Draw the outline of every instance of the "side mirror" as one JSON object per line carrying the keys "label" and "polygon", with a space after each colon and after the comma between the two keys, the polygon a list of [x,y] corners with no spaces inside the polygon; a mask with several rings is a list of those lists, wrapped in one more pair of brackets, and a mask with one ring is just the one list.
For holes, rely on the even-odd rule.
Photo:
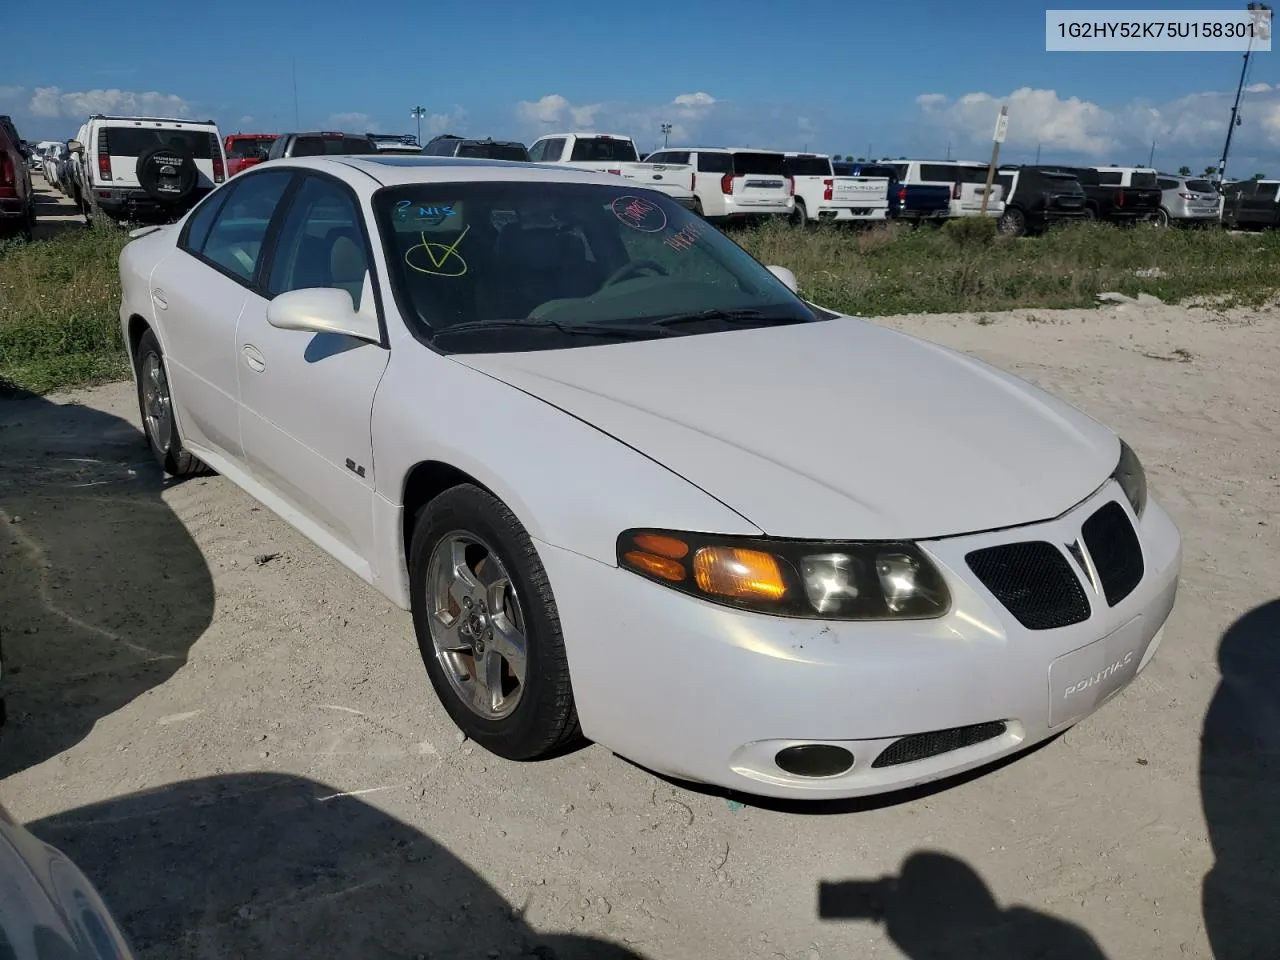
{"label": "side mirror", "polygon": [[79,140],[70,140],[67,145],[68,149],[71,153],[84,153],[84,146]]}
{"label": "side mirror", "polygon": [[793,293],[798,293],[798,283],[794,274],[790,269],[775,265],[771,265],[766,268]]}
{"label": "side mirror", "polygon": [[381,332],[374,309],[370,277],[366,272],[360,310],[355,310],[352,298],[346,290],[335,288],[309,288],[291,291],[279,295],[267,305],[267,320],[271,325],[280,329],[317,333],[339,334],[374,343],[381,342]]}

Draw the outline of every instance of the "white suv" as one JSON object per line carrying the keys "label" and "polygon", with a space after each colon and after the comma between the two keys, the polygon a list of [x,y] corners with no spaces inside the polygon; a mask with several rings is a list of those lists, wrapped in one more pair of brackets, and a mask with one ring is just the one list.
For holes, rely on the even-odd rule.
{"label": "white suv", "polygon": [[76,153],[85,188],[84,201],[91,216],[98,211],[117,221],[173,221],[188,212],[204,195],[226,180],[226,160],[219,131],[214,121],[196,121],[167,118],[94,116],[87,120],[69,146]]}
{"label": "white suv", "polygon": [[716,222],[775,217],[791,217],[795,208],[794,183],[786,171],[784,153],[748,148],[718,148],[683,147],[664,149],[648,156],[646,163],[687,164],[694,166],[695,211],[707,220]]}

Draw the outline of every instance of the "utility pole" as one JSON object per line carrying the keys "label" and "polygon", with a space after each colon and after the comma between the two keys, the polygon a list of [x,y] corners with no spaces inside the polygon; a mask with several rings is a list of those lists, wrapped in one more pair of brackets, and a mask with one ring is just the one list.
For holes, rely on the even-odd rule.
{"label": "utility pole", "polygon": [[1154,154],[1157,142],[1153,141],[1149,155],[1148,167],[1153,167]]}
{"label": "utility pole", "polygon": [[418,104],[411,109],[411,117],[415,118],[417,123],[417,142],[419,147],[422,147],[421,132],[421,125],[422,119],[426,114],[426,108]]}
{"label": "utility pole", "polygon": [[1041,151],[1041,144],[1037,144],[1035,164],[1039,165],[1040,161]]}
{"label": "utility pole", "polygon": [[946,160],[949,161],[951,160],[951,141],[948,140],[946,150]]}
{"label": "utility pole", "polygon": [[300,119],[296,70],[296,56],[292,62],[292,76],[293,94],[295,113],[295,130],[300,129]]}
{"label": "utility pole", "polygon": [[984,192],[980,212],[984,217],[987,213],[989,196],[991,192],[998,160],[998,156],[1000,145],[1006,138],[1008,118],[1008,110],[1007,105],[1002,105],[997,120],[993,136],[993,148],[986,181],[986,188]]}
{"label": "utility pole", "polygon": [[[1218,184],[1224,183],[1227,160],[1233,133],[1236,126],[1240,125],[1239,107],[1252,50],[1253,33],[1252,31],[1244,54],[1242,68],[1223,150],[1218,166]],[[1269,37],[1271,6],[1260,2],[1249,2],[1246,7],[1252,14],[1251,20],[1255,31],[1266,30]]]}
{"label": "utility pole", "polygon": [[661,123],[661,129],[664,138],[663,143],[663,148],[666,149],[669,144],[669,136],[673,128],[671,123]]}

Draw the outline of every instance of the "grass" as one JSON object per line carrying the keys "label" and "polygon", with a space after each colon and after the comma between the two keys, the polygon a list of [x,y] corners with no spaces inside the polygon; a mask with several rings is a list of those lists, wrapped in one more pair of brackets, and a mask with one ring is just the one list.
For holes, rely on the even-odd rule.
{"label": "grass", "polygon": [[113,230],[74,230],[45,241],[26,243],[19,241],[0,244],[0,394],[21,389],[36,394],[120,378],[128,375],[119,326],[120,288],[118,278],[118,257],[128,239],[126,232]]}
{"label": "grass", "polygon": [[[820,227],[801,232],[780,223],[733,233],[734,238],[764,263],[786,266],[795,271],[805,297],[832,309],[867,316],[939,312],[974,312],[979,326],[992,324],[991,312],[1014,308],[1065,308],[1094,306],[1098,292],[1149,293],[1171,303],[1197,297],[1220,307],[1263,304],[1280,288],[1280,232],[1235,236],[1220,230],[1165,230],[1084,224],[1061,228],[1029,241],[995,237],[991,222],[972,218],[916,231],[898,224],[860,232]],[[120,295],[116,262],[128,236],[117,230],[75,230],[43,242],[0,244],[0,395],[15,388],[39,394],[128,376],[118,325]]]}
{"label": "grass", "polygon": [[786,266],[795,273],[806,298],[834,310],[867,316],[919,313],[988,312],[1018,308],[1071,308],[1095,306],[1097,293],[1113,291],[1132,296],[1144,291],[1171,304],[1192,298],[1208,298],[1220,307],[1264,304],[1280,287],[1280,232],[1237,235],[1218,229],[1193,230],[1080,224],[1057,228],[1035,239],[1014,240],[996,236],[992,224],[971,217],[934,229],[893,224],[859,233],[821,227],[802,233],[781,224],[737,232],[733,237],[763,263]]}

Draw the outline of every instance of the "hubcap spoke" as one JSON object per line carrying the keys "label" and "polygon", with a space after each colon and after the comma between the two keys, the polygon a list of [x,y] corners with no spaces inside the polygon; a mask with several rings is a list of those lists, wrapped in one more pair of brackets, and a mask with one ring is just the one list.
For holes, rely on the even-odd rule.
{"label": "hubcap spoke", "polygon": [[428,566],[429,627],[436,657],[460,700],[482,719],[495,720],[509,715],[520,702],[528,667],[527,639],[519,597],[502,562],[489,546],[471,533],[457,531],[442,538],[433,550]]}

